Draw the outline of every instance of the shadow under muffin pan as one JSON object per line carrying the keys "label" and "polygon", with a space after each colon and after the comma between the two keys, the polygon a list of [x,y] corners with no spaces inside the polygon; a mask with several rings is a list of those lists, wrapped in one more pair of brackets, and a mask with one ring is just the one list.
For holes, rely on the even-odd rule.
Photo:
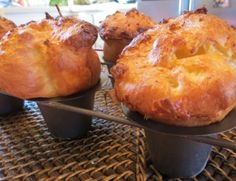
{"label": "shadow under muffin pan", "polygon": [[145,119],[144,116],[136,112],[130,111],[126,106],[122,104],[122,109],[125,115],[131,120],[136,123],[140,124],[144,129],[146,137],[147,144],[152,161],[155,168],[163,174],[171,178],[189,178],[197,175],[202,172],[206,165],[208,160],[213,146],[203,143],[196,142],[180,136],[186,135],[191,136],[207,136],[215,137],[217,133],[223,132],[234,128],[236,124],[235,118],[236,114],[236,109],[232,110],[226,117],[222,122],[221,122],[206,126],[192,127],[181,127],[169,125],[150,120]]}
{"label": "shadow under muffin pan", "polygon": [[76,113],[51,107],[45,104],[42,103],[47,102],[52,102],[50,101],[62,103],[66,105],[83,108],[91,110],[93,109],[95,92],[100,87],[100,83],[97,83],[95,86],[86,91],[68,96],[64,97],[56,98],[45,98],[33,99],[30,101],[36,101],[49,130],[54,137],[64,139],[73,139],[85,137],[91,127],[92,117],[81,114]]}
{"label": "shadow under muffin pan", "polygon": [[23,109],[24,104],[24,100],[22,100],[18,98],[4,94],[5,93],[0,93],[0,116],[5,116],[11,113],[14,113]]}

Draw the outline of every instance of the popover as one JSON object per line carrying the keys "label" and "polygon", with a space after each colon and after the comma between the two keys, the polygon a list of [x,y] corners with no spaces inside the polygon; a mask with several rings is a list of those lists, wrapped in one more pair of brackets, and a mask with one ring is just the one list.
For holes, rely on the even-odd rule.
{"label": "popover", "polygon": [[156,23],[149,17],[140,12],[136,9],[132,9],[125,13],[123,13],[118,11],[113,14],[106,17],[104,21],[102,21],[99,29],[99,33],[101,37],[104,41],[104,59],[107,61],[111,61],[115,62],[121,52],[125,46],[129,44],[134,37],[150,28],[154,27]]}
{"label": "popover", "polygon": [[172,125],[191,127],[207,125],[220,121],[236,106],[236,31],[228,24],[223,20],[213,15],[209,15],[199,10],[195,12],[189,12],[174,19],[170,19],[154,28],[147,31],[135,38],[125,49],[118,60],[118,62],[112,69],[112,74],[115,81],[114,88],[118,99],[125,104],[132,110],[143,114],[146,118]]}
{"label": "popover", "polygon": [[18,27],[14,29],[0,41],[0,89],[11,95],[24,99],[40,97],[51,97],[66,96],[78,92],[86,90],[93,86],[99,81],[100,73],[100,64],[98,56],[92,47],[97,38],[97,28],[90,23],[71,17],[61,17],[53,18],[47,14],[47,18],[39,22],[32,21],[27,24]]}
{"label": "popover", "polygon": [[0,39],[9,31],[16,27],[15,23],[10,20],[7,19],[3,17],[0,17]]}

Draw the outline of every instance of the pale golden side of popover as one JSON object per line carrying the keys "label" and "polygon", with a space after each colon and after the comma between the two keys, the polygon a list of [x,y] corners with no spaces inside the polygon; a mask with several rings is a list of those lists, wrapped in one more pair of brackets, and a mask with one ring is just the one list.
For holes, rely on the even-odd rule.
{"label": "pale golden side of popover", "polygon": [[113,67],[112,71],[115,81],[115,91],[119,100],[127,105],[131,110],[139,112],[148,118],[171,125],[185,126],[189,127],[207,125],[220,121],[236,106],[236,31],[228,24],[223,20],[215,16],[205,14],[200,11],[186,13],[174,19],[171,19],[153,29],[149,30],[135,38],[123,52],[119,59],[117,64]]}
{"label": "pale golden side of popover", "polygon": [[9,31],[16,27],[15,23],[10,20],[7,19],[3,17],[0,17],[0,39]]}
{"label": "pale golden side of popover", "polygon": [[59,18],[54,19],[50,17],[39,22],[33,22],[17,27],[1,40],[0,45],[0,89],[14,96],[25,99],[40,97],[51,97],[66,96],[78,92],[86,90],[93,86],[98,82],[100,74],[100,64],[98,56],[92,47],[97,38],[97,29],[93,25],[81,20],[71,17]]}

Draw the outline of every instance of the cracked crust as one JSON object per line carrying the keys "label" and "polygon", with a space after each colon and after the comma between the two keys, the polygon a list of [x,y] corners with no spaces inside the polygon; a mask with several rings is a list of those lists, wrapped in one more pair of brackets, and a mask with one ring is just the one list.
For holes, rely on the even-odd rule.
{"label": "cracked crust", "polygon": [[16,27],[15,23],[14,23],[11,21],[3,17],[0,17],[0,39],[9,31]]}

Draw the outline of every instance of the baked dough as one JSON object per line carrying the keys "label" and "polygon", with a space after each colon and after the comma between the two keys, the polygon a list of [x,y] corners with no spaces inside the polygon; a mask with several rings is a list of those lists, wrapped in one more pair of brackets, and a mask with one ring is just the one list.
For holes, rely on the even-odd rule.
{"label": "baked dough", "polygon": [[236,31],[223,20],[215,16],[206,14],[199,10],[195,12],[189,12],[174,19],[170,19],[164,23],[159,25],[155,28],[149,30],[135,38],[130,44],[122,53],[117,63],[112,69],[112,74],[115,80],[115,89],[116,95],[120,101],[126,104],[131,110],[140,112],[147,118],[172,125],[185,126],[189,127],[207,125],[220,121],[236,106]]}
{"label": "baked dough", "polygon": [[14,23],[11,21],[3,17],[0,17],[0,39],[9,31],[16,27],[15,23]]}
{"label": "baked dough", "polygon": [[106,17],[106,18],[101,24],[99,32],[100,36],[104,39],[126,39],[131,40],[136,36],[141,33],[152,27],[156,24],[149,16],[147,16],[140,12],[136,9],[132,9],[124,13],[118,11],[113,14]]}
{"label": "baked dough", "polygon": [[104,57],[106,61],[111,61],[115,62],[121,52],[125,46],[129,44],[132,40],[135,37],[139,34],[155,26],[156,23],[149,17],[140,12],[136,9],[132,9],[125,13],[123,13],[118,11],[111,15],[107,16],[103,22],[101,24],[99,29],[99,33],[101,37],[104,41]]}
{"label": "baked dough", "polygon": [[47,15],[47,19],[45,19],[40,22],[31,22],[25,25],[20,26],[14,29],[0,41],[0,89],[14,96],[25,99],[40,97],[53,97],[70,95],[70,94],[86,90],[93,86],[98,82],[100,74],[100,64],[98,56],[92,47],[97,38],[97,28],[87,22],[70,17],[62,18],[63,17],[53,18]]}

